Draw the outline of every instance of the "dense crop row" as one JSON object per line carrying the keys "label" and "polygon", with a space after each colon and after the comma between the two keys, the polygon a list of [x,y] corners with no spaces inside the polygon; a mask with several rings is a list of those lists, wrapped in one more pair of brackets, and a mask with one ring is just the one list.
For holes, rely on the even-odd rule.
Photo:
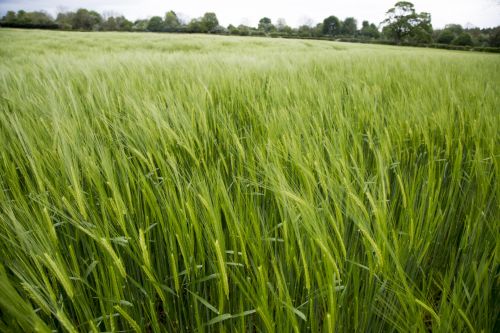
{"label": "dense crop row", "polygon": [[129,331],[325,332],[494,331],[499,309],[499,162],[500,58],[496,55],[326,42],[144,34],[1,31],[0,39],[0,330]]}

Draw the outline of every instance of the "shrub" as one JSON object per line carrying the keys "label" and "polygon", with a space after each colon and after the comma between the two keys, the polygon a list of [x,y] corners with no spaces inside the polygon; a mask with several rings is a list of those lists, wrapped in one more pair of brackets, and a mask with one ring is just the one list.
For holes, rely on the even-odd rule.
{"label": "shrub", "polygon": [[472,46],[473,44],[472,38],[470,34],[466,33],[462,33],[459,35],[454,39],[452,43],[453,45],[466,46]]}
{"label": "shrub", "polygon": [[448,30],[443,30],[439,36],[437,40],[438,43],[443,44],[449,44],[455,39],[455,35],[452,31]]}
{"label": "shrub", "polygon": [[253,36],[266,36],[266,33],[264,31],[256,30],[255,31],[251,31],[250,35]]}

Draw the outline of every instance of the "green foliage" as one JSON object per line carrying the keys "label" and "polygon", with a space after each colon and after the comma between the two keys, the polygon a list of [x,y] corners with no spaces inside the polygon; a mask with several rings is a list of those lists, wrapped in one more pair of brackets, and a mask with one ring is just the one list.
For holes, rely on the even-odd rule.
{"label": "green foliage", "polygon": [[203,25],[200,20],[199,18],[193,18],[189,23],[186,28],[187,32],[194,33],[199,33],[206,32],[204,29]]}
{"label": "green foliage", "polygon": [[277,20],[276,26],[272,24],[271,19],[265,17],[261,19],[257,28],[230,25],[230,30],[220,26],[215,13],[211,12],[205,13],[203,17],[193,19],[187,24],[181,22],[174,11],[167,12],[164,18],[157,16],[144,20],[138,20],[133,23],[129,21],[123,16],[114,16],[103,19],[97,12],[80,9],[76,12],[60,12],[55,20],[45,12],[8,11],[0,21],[0,27],[43,29],[49,29],[99,31],[134,31],[206,33],[239,35],[244,36],[264,36],[294,38],[333,39],[351,40],[371,42],[378,39],[378,43],[404,45],[429,45],[434,42],[440,44],[450,44],[463,32],[471,35],[472,45],[489,50],[500,45],[498,28],[470,28],[465,30],[459,24],[448,24],[444,30],[433,31],[431,23],[431,17],[429,13],[417,13],[412,3],[408,2],[399,2],[388,11],[386,20],[382,22],[383,26],[382,36],[376,24],[364,20],[360,30],[357,30],[357,21],[352,17],[348,17],[342,22],[335,16],[328,17],[322,22],[313,27],[311,24],[293,28],[287,25],[285,20],[281,18]]}
{"label": "green foliage", "polygon": [[383,31],[385,35],[397,41],[398,42],[403,40],[408,37],[411,33],[413,28],[413,23],[415,19],[416,15],[415,9],[413,4],[409,2],[397,2],[393,8],[389,9],[386,13],[386,19],[381,23],[385,25],[384,26]]}
{"label": "green foliage", "polygon": [[376,39],[380,37],[380,33],[376,25],[372,23],[371,24],[367,21],[363,21],[362,23],[362,27],[359,32],[359,35],[362,37]]}
{"label": "green foliage", "polygon": [[17,14],[13,11],[8,11],[4,17],[0,21],[0,25],[8,27],[31,28],[48,28],[53,29],[58,27],[54,24],[54,20],[48,13],[41,11],[27,12],[20,10]]}
{"label": "green foliage", "polygon": [[101,23],[100,30],[107,31],[114,31],[118,30],[117,22],[116,21],[115,17],[111,16],[112,17],[108,17],[102,24]]}
{"label": "green foliage", "polygon": [[220,25],[217,25],[216,27],[211,30],[211,33],[222,35],[226,35],[229,34],[229,31],[224,27]]}
{"label": "green foliage", "polygon": [[454,40],[456,36],[454,32],[448,29],[444,29],[439,35],[437,42],[443,44],[449,44]]}
{"label": "green foliage", "polygon": [[230,24],[227,28],[228,31],[230,35],[240,35],[241,33],[241,31],[236,27]]}
{"label": "green foliage", "polygon": [[100,30],[107,31],[131,31],[133,27],[133,23],[128,20],[123,16],[119,16],[117,17],[109,16],[106,21],[102,22],[101,27],[100,25]]}
{"label": "green foliage", "polygon": [[293,33],[293,29],[289,26],[287,24],[284,18],[279,18],[277,21],[276,25],[276,29],[280,36],[281,35],[290,35]]}
{"label": "green foliage", "polygon": [[386,19],[381,23],[384,25],[383,32],[389,38],[393,39],[397,42],[403,42],[412,41],[420,43],[426,42],[430,42],[432,33],[431,17],[429,13],[416,13],[413,3],[404,1],[396,3],[394,7],[388,10],[386,14]]}
{"label": "green foliage", "polygon": [[356,19],[352,17],[348,17],[342,22],[341,27],[341,33],[344,35],[354,36],[356,34],[357,30],[357,23]]}
{"label": "green foliage", "polygon": [[147,25],[147,30],[153,32],[159,32],[163,31],[164,27],[164,23],[162,18],[159,16],[154,16],[150,18]]}
{"label": "green foliage", "polygon": [[2,22],[9,23],[13,23],[17,21],[17,16],[16,12],[12,11],[8,11],[4,17],[2,18]]}
{"label": "green foliage", "polygon": [[430,24],[430,16],[428,21],[421,21],[427,23],[422,23],[415,27],[412,32],[411,36],[409,40],[414,42],[423,44],[432,42],[432,28]]}
{"label": "green foliage", "polygon": [[19,23],[30,24],[40,25],[53,23],[53,19],[50,15],[45,12],[42,11],[26,12],[21,15],[22,10],[19,13],[16,21]]}
{"label": "green foliage", "polygon": [[182,25],[175,12],[174,11],[170,11],[166,13],[164,21],[164,31],[169,32],[175,32],[180,30],[181,26]]}
{"label": "green foliage", "polygon": [[498,149],[500,60],[496,55],[325,41],[176,35],[172,34],[41,32],[3,29],[0,38],[0,330],[8,332],[43,331],[84,332],[494,332],[498,315],[499,173]]}
{"label": "green foliage", "polygon": [[58,14],[56,18],[56,22],[60,27],[61,29],[66,30],[71,30],[73,27],[73,22],[75,14],[74,12],[62,12]]}
{"label": "green foliage", "polygon": [[148,30],[147,29],[149,21],[147,20],[136,20],[133,25],[132,27],[132,31],[144,32]]}
{"label": "green foliage", "polygon": [[493,47],[500,47],[500,27],[497,27],[491,32],[489,40],[489,45]]}
{"label": "green foliage", "polygon": [[275,28],[273,24],[272,23],[271,19],[267,17],[264,17],[260,19],[258,25],[258,30],[268,33],[275,30]]}
{"label": "green foliage", "polygon": [[241,36],[246,36],[250,35],[251,27],[244,25],[239,25],[237,28]]}
{"label": "green foliage", "polygon": [[98,30],[99,25],[102,23],[102,18],[100,14],[94,11],[90,11],[86,9],[81,8],[76,11],[72,17],[72,23],[71,25],[73,29],[80,30]]}
{"label": "green foliage", "polygon": [[341,34],[341,23],[339,19],[335,16],[332,15],[324,19],[322,27],[322,33],[325,35],[331,36],[335,36]]}
{"label": "green foliage", "polygon": [[202,26],[202,31],[205,32],[216,32],[216,29],[219,25],[219,23],[215,13],[211,12],[207,12],[209,13],[205,13],[203,17],[201,18],[200,22]]}
{"label": "green foliage", "polygon": [[463,33],[463,27],[459,24],[448,24],[445,26],[445,30],[452,32],[454,35],[458,35],[462,33]]}
{"label": "green foliage", "polygon": [[312,37],[313,35],[313,30],[310,26],[306,25],[302,25],[301,27],[300,25],[297,31],[299,36],[302,37]]}
{"label": "green foliage", "polygon": [[470,34],[466,33],[462,33],[456,37],[452,42],[453,45],[468,46],[472,46],[473,44],[472,38]]}
{"label": "green foliage", "polygon": [[266,32],[259,30],[251,30],[249,34],[251,36],[263,36],[261,37],[267,36]]}
{"label": "green foliage", "polygon": [[191,33],[217,33],[226,30],[221,27],[219,27],[218,20],[214,13],[205,13],[203,17],[197,18],[191,20],[187,27],[187,31]]}
{"label": "green foliage", "polygon": [[[449,24],[445,26],[445,29],[440,32],[436,40],[438,43],[443,44],[452,44],[455,39],[464,32],[463,28],[461,25],[457,24]],[[463,44],[466,45],[470,45],[468,44]],[[456,44],[454,45],[458,45],[460,44]]]}
{"label": "green foliage", "polygon": [[474,47],[473,50],[479,52],[499,53],[500,53],[500,47]]}

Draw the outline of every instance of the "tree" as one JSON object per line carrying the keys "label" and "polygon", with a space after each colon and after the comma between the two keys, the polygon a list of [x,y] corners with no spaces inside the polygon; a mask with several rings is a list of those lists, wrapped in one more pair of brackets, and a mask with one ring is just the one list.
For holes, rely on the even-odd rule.
{"label": "tree", "polygon": [[248,26],[243,24],[240,24],[237,28],[241,36],[246,36],[250,35],[251,27]]}
{"label": "tree", "polygon": [[146,20],[142,19],[143,20],[136,20],[133,25],[132,27],[132,31],[138,31],[140,32],[147,31],[147,27],[149,22],[146,18]]}
{"label": "tree", "polygon": [[101,30],[106,31],[131,31],[133,28],[133,24],[123,16],[113,17],[115,16],[109,16],[101,25]]}
{"label": "tree", "polygon": [[418,23],[416,22],[410,35],[410,40],[419,43],[432,43],[432,35],[433,31],[431,23],[431,17],[429,13],[424,13],[424,12],[417,15]]}
{"label": "tree", "polygon": [[332,15],[324,19],[322,27],[322,31],[323,35],[334,36],[339,35],[341,32],[341,24],[338,18],[337,17]]}
{"label": "tree", "polygon": [[311,37],[313,29],[308,25],[300,25],[298,29],[298,35],[301,37]]}
{"label": "tree", "polygon": [[22,10],[19,10],[17,13],[16,23],[26,24],[27,22],[27,20],[26,11]]}
{"label": "tree", "polygon": [[159,32],[163,31],[163,21],[161,17],[159,16],[155,16],[151,17],[147,25],[147,30],[153,32]]}
{"label": "tree", "polygon": [[362,23],[362,27],[359,33],[362,37],[371,38],[375,38],[375,39],[380,37],[380,33],[376,25],[372,23],[371,24],[367,21],[363,21]]}
{"label": "tree", "polygon": [[341,33],[344,35],[354,36],[356,34],[357,28],[357,23],[356,19],[352,17],[349,17],[345,19],[341,25]]}
{"label": "tree", "polygon": [[77,11],[72,17],[72,25],[71,23],[73,29],[84,30],[96,30],[101,23],[102,22],[102,18],[100,14],[94,11],[90,11],[81,8],[77,10]]}
{"label": "tree", "polygon": [[419,42],[426,41],[430,41],[432,32],[431,17],[429,13],[421,12],[423,13],[416,13],[414,5],[410,2],[402,1],[396,3],[394,7],[388,10],[386,14],[386,18],[382,23],[384,26],[383,31],[386,36],[393,39],[398,43],[402,41],[411,40]]}
{"label": "tree", "polygon": [[397,2],[395,6],[387,11],[386,14],[387,18],[381,23],[386,25],[383,30],[385,34],[399,42],[410,34],[412,27],[411,21],[414,20],[415,15],[415,11],[413,3],[408,2]]}
{"label": "tree", "polygon": [[490,34],[489,41],[489,45],[492,47],[500,47],[500,27],[498,27],[494,29],[493,30]]}
{"label": "tree", "polygon": [[287,25],[286,20],[283,18],[279,18],[277,21],[276,26],[276,30],[282,34],[288,35],[292,33],[293,31],[291,27]]}
{"label": "tree", "polygon": [[17,19],[17,16],[15,12],[13,11],[8,11],[4,17],[3,17],[1,21],[4,23],[16,23]]}
{"label": "tree", "polygon": [[116,20],[113,16],[109,16],[101,25],[101,30],[106,31],[113,31],[118,30],[118,26]]}
{"label": "tree", "polygon": [[259,20],[258,29],[259,30],[263,31],[266,33],[268,33],[276,29],[272,23],[271,19],[267,17],[264,17]]}
{"label": "tree", "polygon": [[119,16],[115,18],[116,23],[118,31],[131,31],[134,24],[123,16]]}
{"label": "tree", "polygon": [[28,13],[28,15],[31,23],[34,24],[41,25],[45,25],[54,23],[54,19],[51,15],[44,11],[36,11]]}
{"label": "tree", "polygon": [[323,23],[321,22],[322,23],[318,23],[311,31],[314,37],[320,37],[324,35],[323,30]]}
{"label": "tree", "polygon": [[463,27],[459,24],[448,24],[445,26],[445,30],[452,32],[455,36],[461,34],[463,31]]}
{"label": "tree", "polygon": [[437,42],[443,44],[449,44],[454,40],[456,36],[455,35],[452,31],[448,29],[444,29],[439,35],[437,39]]}
{"label": "tree", "polygon": [[199,18],[193,18],[189,23],[186,28],[187,30],[187,32],[194,33],[199,33],[206,32],[203,27]]}
{"label": "tree", "polygon": [[240,35],[240,30],[236,27],[234,25],[230,24],[227,28],[227,29],[229,33],[229,34],[234,35]]}
{"label": "tree", "polygon": [[21,10],[16,13],[12,11],[7,12],[5,16],[0,21],[5,25],[14,27],[35,28],[58,28],[58,26],[54,21],[53,17],[47,13],[43,11],[38,11],[28,12]]}
{"label": "tree", "polygon": [[178,31],[181,25],[180,21],[174,11],[170,11],[166,13],[164,21],[164,30],[168,32],[173,32]]}
{"label": "tree", "polygon": [[202,31],[203,32],[214,32],[217,27],[218,27],[219,23],[215,13],[211,12],[208,12],[204,14],[204,15],[200,20]]}
{"label": "tree", "polygon": [[67,30],[71,30],[73,27],[75,13],[73,12],[59,12],[56,18],[56,22],[60,27],[62,29]]}
{"label": "tree", "polygon": [[224,26],[218,25],[210,31],[212,32],[210,33],[219,34],[225,34],[223,35],[229,34],[228,28],[227,30]]}
{"label": "tree", "polygon": [[472,38],[470,34],[464,32],[459,35],[453,40],[452,44],[462,46],[472,46],[473,44]]}
{"label": "tree", "polygon": [[279,32],[280,31],[284,30],[287,26],[286,20],[283,18],[279,18],[277,19],[276,28]]}

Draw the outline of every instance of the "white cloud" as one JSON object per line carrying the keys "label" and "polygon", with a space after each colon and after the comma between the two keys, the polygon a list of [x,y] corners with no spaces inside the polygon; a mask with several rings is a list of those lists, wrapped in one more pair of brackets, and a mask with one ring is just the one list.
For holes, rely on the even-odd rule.
{"label": "white cloud", "polygon": [[[384,14],[397,0],[355,0],[351,1],[343,0],[338,1],[312,0],[307,1],[291,0],[255,0],[251,1],[233,0],[213,0],[209,1],[197,0],[144,0],[140,1],[120,0],[0,0],[0,12],[4,13],[8,10],[46,10],[54,15],[61,6],[70,11],[81,7],[95,10],[100,12],[111,11],[121,13],[130,19],[146,18],[155,15],[163,16],[166,11],[173,10],[191,18],[201,16],[204,12],[211,11],[215,12],[223,25],[238,24],[245,22],[256,25],[260,17],[267,16],[274,21],[282,16],[291,26],[297,26],[309,18],[316,23],[321,21],[329,15],[335,15],[341,18],[353,16],[360,22],[365,19],[377,23],[383,20]],[[500,6],[497,0],[414,0],[417,11],[431,12],[434,27],[439,28],[448,23],[471,24],[482,27],[488,27],[500,25]]]}

